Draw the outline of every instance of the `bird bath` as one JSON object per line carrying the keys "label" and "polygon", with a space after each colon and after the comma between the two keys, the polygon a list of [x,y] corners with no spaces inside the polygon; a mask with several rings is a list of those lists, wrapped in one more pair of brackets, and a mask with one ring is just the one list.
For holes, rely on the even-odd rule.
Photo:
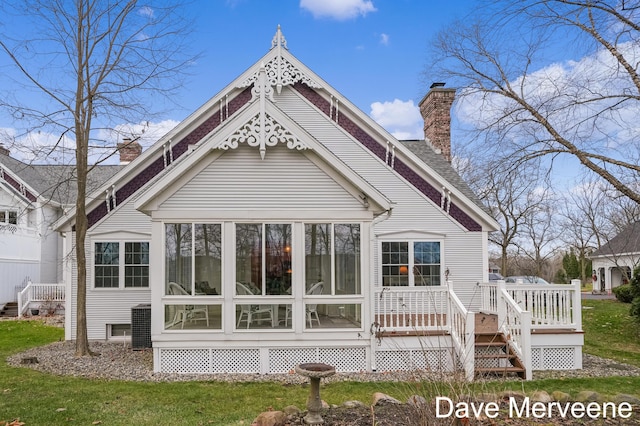
{"label": "bird bath", "polygon": [[319,363],[304,363],[296,366],[295,369],[296,373],[309,378],[310,382],[310,393],[307,402],[308,413],[305,417],[304,420],[306,424],[321,424],[324,422],[320,414],[322,407],[322,402],[320,396],[320,379],[334,375],[336,372],[334,367],[327,364]]}

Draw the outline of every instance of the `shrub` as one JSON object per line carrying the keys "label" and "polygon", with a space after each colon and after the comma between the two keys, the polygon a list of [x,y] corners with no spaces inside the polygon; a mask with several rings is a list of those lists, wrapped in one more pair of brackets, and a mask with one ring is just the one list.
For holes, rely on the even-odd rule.
{"label": "shrub", "polygon": [[634,298],[633,290],[630,284],[626,284],[618,287],[613,288],[612,290],[618,301],[625,303],[631,303]]}

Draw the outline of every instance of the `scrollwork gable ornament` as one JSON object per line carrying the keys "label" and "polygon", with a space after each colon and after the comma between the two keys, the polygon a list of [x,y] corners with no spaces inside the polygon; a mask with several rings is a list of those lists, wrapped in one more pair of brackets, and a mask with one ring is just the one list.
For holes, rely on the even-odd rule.
{"label": "scrollwork gable ornament", "polygon": [[[292,85],[298,82],[301,82],[312,88],[321,88],[322,86],[308,76],[282,56],[282,48],[287,49],[287,42],[282,34],[279,24],[277,30],[272,42],[271,49],[277,49],[276,56],[263,65],[266,71],[267,81],[270,88],[275,87],[279,94],[283,86]],[[260,70],[259,70],[238,85],[239,88],[247,87],[258,82]],[[255,94],[252,100],[256,99]]]}
{"label": "scrollwork gable ornament", "polygon": [[256,115],[224,140],[217,148],[225,150],[236,149],[240,144],[245,143],[249,146],[259,148],[261,158],[264,159],[267,147],[273,147],[280,143],[285,143],[288,149],[303,150],[311,148],[299,139],[281,124],[268,114],[265,113],[263,121],[260,113]]}

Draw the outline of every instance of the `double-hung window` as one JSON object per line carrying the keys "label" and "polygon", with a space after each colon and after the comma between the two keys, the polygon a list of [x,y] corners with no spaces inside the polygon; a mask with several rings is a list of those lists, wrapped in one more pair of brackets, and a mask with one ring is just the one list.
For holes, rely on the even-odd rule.
{"label": "double-hung window", "polygon": [[94,284],[95,288],[149,288],[149,242],[119,242],[96,242],[94,245]]}
{"label": "double-hung window", "polygon": [[18,213],[17,211],[13,210],[0,210],[0,223],[5,223],[10,224],[17,225]]}
{"label": "double-hung window", "polygon": [[441,247],[440,242],[428,241],[383,241],[381,247],[382,279],[382,286],[441,286]]}

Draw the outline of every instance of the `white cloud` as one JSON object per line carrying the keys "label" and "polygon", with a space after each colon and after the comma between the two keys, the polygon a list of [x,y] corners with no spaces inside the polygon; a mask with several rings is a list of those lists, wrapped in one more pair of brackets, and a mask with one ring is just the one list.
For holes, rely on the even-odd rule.
{"label": "white cloud", "polygon": [[370,115],[374,120],[388,131],[399,140],[424,139],[423,126],[423,121],[419,109],[412,100],[406,101],[395,99],[391,102],[387,101],[383,102],[375,102],[371,104],[371,110]]}
{"label": "white cloud", "polygon": [[383,32],[380,36],[380,43],[383,45],[388,46],[389,44],[389,35],[384,33]]}
{"label": "white cloud", "polygon": [[366,16],[367,13],[377,11],[371,0],[300,0],[300,7],[307,10],[312,13],[315,18],[327,18],[339,20],[344,20],[353,19],[362,16]]}
{"label": "white cloud", "polygon": [[143,6],[139,9],[138,14],[140,15],[149,18],[153,18],[154,16],[154,11],[151,7],[147,6]]}
{"label": "white cloud", "polygon": [[[0,143],[10,150],[12,157],[27,163],[44,164],[73,164],[75,160],[75,140],[69,137],[41,131],[31,132],[18,137],[16,130],[11,128],[0,128]],[[122,141],[125,137],[136,138],[145,150],[176,126],[178,122],[174,120],[165,120],[158,122],[130,123],[121,124],[110,130],[100,130],[94,135],[95,139],[90,142],[89,164],[94,164],[98,162],[102,164],[119,164],[119,158],[115,150],[117,143]]]}

